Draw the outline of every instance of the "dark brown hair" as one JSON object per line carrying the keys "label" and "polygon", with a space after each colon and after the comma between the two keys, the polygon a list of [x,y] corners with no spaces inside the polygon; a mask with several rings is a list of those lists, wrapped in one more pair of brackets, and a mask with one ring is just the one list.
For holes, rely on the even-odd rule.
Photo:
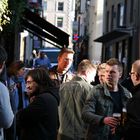
{"label": "dark brown hair", "polygon": [[119,70],[119,72],[123,73],[121,72],[123,72],[123,68],[122,64],[118,59],[114,58],[110,58],[106,63],[107,65],[112,66],[117,65]]}
{"label": "dark brown hair", "polygon": [[32,78],[38,85],[39,90],[38,88],[39,92],[38,90],[39,93],[38,94],[45,92],[49,91],[47,92],[49,92],[50,88],[54,87],[53,86],[53,83],[49,76],[48,71],[43,68],[36,68],[34,69],[29,71],[26,76],[25,79],[26,81],[29,76],[32,77]]}
{"label": "dark brown hair", "polygon": [[74,54],[74,51],[72,49],[66,48],[62,48],[60,52],[59,53],[58,57],[60,57],[65,53],[69,53]]}

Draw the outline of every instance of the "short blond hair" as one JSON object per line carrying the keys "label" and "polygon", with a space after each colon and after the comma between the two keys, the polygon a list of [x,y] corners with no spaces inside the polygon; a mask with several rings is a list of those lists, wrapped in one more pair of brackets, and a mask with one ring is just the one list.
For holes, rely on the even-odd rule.
{"label": "short blond hair", "polygon": [[95,69],[96,69],[96,67],[90,60],[86,59],[83,60],[79,63],[77,72],[80,73],[84,71]]}

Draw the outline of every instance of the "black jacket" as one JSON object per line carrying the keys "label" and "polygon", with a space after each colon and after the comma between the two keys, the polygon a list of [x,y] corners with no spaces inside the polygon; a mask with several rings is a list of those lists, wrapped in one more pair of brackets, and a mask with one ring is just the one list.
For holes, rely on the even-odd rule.
{"label": "black jacket", "polygon": [[136,86],[135,85],[133,92],[133,97],[131,98],[130,99],[128,103],[127,104],[127,118],[125,135],[126,135],[125,140],[130,140],[135,139],[136,136],[138,140],[139,138],[140,140],[140,134],[139,136],[140,130],[140,84]]}
{"label": "black jacket", "polygon": [[38,95],[32,103],[26,108],[18,112],[16,118],[17,116],[17,124],[18,128],[20,131],[21,140],[56,140],[57,135],[58,121],[58,101],[54,95],[50,93],[44,93],[39,95]]}

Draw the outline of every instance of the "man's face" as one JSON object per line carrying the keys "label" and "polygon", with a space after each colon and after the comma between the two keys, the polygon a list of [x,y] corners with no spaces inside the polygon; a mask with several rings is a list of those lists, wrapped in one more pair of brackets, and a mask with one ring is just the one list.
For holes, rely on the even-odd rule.
{"label": "man's face", "polygon": [[62,71],[66,71],[71,67],[73,60],[73,54],[71,53],[65,53],[60,57],[58,57],[58,69]]}
{"label": "man's face", "polygon": [[33,77],[28,76],[27,80],[26,81],[26,87],[28,96],[31,97],[36,90],[37,90],[38,86],[38,84],[31,78]]}
{"label": "man's face", "polygon": [[109,66],[111,65],[106,65],[105,76],[105,80],[108,85],[113,86],[117,85],[120,78],[121,78],[121,74],[117,65]]}
{"label": "man's face", "polygon": [[134,86],[135,86],[139,83],[137,83],[137,77],[138,79],[137,75],[138,77],[137,72],[136,73],[133,67],[132,66],[130,74],[131,78],[132,81]]}
{"label": "man's face", "polygon": [[102,85],[105,81],[105,70],[101,70],[97,72],[99,73],[98,74],[99,81]]}

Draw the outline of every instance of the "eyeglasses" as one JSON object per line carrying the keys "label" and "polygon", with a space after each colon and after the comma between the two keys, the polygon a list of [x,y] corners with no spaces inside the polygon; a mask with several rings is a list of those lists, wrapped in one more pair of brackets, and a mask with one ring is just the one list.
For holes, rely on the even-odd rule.
{"label": "eyeglasses", "polygon": [[66,61],[68,61],[72,62],[73,60],[74,59],[64,58],[64,61],[68,62]]}
{"label": "eyeglasses", "polygon": [[130,76],[136,73],[137,72],[130,72],[129,74]]}
{"label": "eyeglasses", "polygon": [[34,82],[35,81],[26,81],[26,84],[30,84]]}

